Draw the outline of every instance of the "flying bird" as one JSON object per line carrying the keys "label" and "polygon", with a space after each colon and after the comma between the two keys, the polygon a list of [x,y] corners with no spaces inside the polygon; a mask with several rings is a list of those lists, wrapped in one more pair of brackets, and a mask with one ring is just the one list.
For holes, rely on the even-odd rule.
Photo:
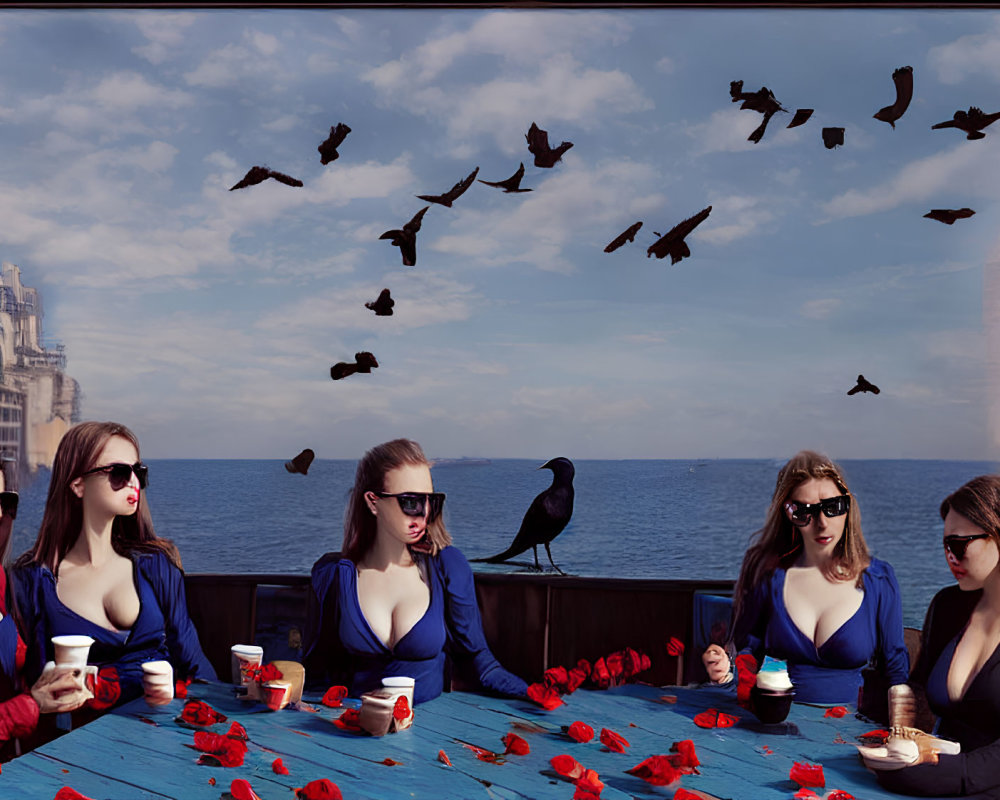
{"label": "flying bird", "polygon": [[859,374],[858,376],[856,385],[846,393],[849,395],[853,395],[860,392],[870,392],[876,394],[880,394],[880,389],[875,385],[866,380],[863,375]]}
{"label": "flying bird", "polygon": [[810,118],[813,113],[814,109],[803,109],[801,108],[796,110],[796,111],[790,123],[785,127],[792,128],[802,125]]}
{"label": "flying bird", "polygon": [[373,354],[366,351],[355,353],[355,363],[338,362],[331,367],[330,373],[333,380],[339,380],[356,373],[370,373],[372,369],[379,366]]}
{"label": "flying bird", "polygon": [[391,298],[390,291],[388,288],[384,288],[381,292],[378,298],[374,301],[365,303],[365,307],[374,311],[377,316],[389,316],[393,315],[393,307],[395,304],[395,300]]}
{"label": "flying bird", "polygon": [[497,182],[491,182],[480,179],[478,181],[486,185],[504,189],[504,193],[512,193],[529,192],[533,189],[524,189],[520,188],[520,183],[524,175],[525,170],[523,161],[516,172],[509,178],[505,180]]}
{"label": "flying bird", "polygon": [[[647,249],[647,258],[654,255],[658,258],[664,258],[668,253],[671,257],[671,264],[675,264],[684,258],[690,256],[690,250],[684,239],[689,234],[702,222],[709,216],[713,206],[709,206],[697,214],[681,222]],[[653,232],[659,236],[658,232]]]}
{"label": "flying bird", "polygon": [[295,187],[303,187],[303,182],[288,175],[272,170],[265,166],[253,166],[239,182],[230,188],[230,191],[244,188],[261,183],[265,180],[272,178],[282,183]]}
{"label": "flying bird", "polygon": [[451,207],[454,200],[461,196],[471,185],[474,181],[479,170],[478,165],[473,172],[464,179],[456,184],[447,192],[441,195],[417,195],[418,198],[428,202],[441,204],[447,207]]}
{"label": "flying bird", "polygon": [[550,168],[561,159],[563,153],[572,147],[574,143],[564,141],[555,149],[550,148],[548,140],[548,133],[532,122],[526,137],[529,151],[534,155],[534,166],[542,168]]}
{"label": "flying bird", "polygon": [[779,111],[787,112],[776,99],[772,91],[765,87],[753,93],[743,92],[743,80],[730,82],[730,93],[732,102],[738,102],[742,100],[740,110],[752,110],[764,114],[761,124],[748,137],[748,141],[757,143],[762,139],[768,123],[773,115]]}
{"label": "flying bird", "polygon": [[974,215],[976,212],[968,207],[958,209],[934,209],[922,216],[935,220],[951,226],[958,219],[968,218]]}
{"label": "flying bird", "polygon": [[306,475],[311,464],[315,457],[314,450],[307,448],[302,451],[290,461],[286,461],[284,465],[286,470],[290,473],[297,473]]}
{"label": "flying bird", "polygon": [[336,127],[331,127],[329,135],[327,139],[319,145],[317,149],[321,156],[321,162],[324,166],[331,161],[336,160],[339,156],[337,149],[351,131],[351,128],[342,123],[337,123]]}
{"label": "flying bird", "polygon": [[412,219],[404,225],[402,229],[390,230],[382,234],[379,239],[390,239],[392,245],[400,248],[403,266],[415,266],[416,260],[416,234],[420,229],[423,216],[431,206],[426,206],[414,215]]}
{"label": "flying bird", "polygon": [[932,125],[932,129],[940,129],[952,127],[957,128],[967,133],[967,139],[972,140],[983,139],[985,135],[982,130],[1000,118],[1000,112],[986,114],[977,107],[970,107],[967,112],[959,110],[955,112],[951,120]]}
{"label": "flying bird", "polygon": [[550,469],[553,473],[553,483],[534,498],[523,518],[520,528],[511,545],[503,552],[487,558],[470,560],[478,562],[497,563],[507,561],[530,548],[534,551],[535,568],[541,570],[537,552],[537,545],[544,545],[551,564],[556,571],[563,574],[553,561],[550,550],[550,543],[566,526],[572,516],[574,497],[573,481],[575,469],[571,461],[563,456],[548,461],[537,469]]}
{"label": "flying bird", "polygon": [[626,243],[626,241],[633,242],[636,234],[642,226],[642,221],[637,221],[619,235],[610,243],[604,248],[604,252],[611,253]]}
{"label": "flying bird", "polygon": [[844,138],[845,128],[841,127],[828,127],[822,129],[822,136],[824,144],[827,149],[831,149],[844,144]]}
{"label": "flying bird", "polygon": [[913,92],[913,70],[911,66],[897,68],[892,74],[896,92],[896,99],[892,105],[884,107],[874,114],[874,118],[888,123],[894,128],[895,122],[903,115],[911,101]]}

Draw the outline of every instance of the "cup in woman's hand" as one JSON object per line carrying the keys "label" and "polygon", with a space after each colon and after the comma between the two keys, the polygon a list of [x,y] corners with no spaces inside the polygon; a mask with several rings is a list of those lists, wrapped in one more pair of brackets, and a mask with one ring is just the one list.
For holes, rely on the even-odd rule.
{"label": "cup in woman's hand", "polygon": [[143,677],[143,686],[145,698],[149,705],[163,705],[169,703],[174,698],[174,681],[172,665],[168,660],[159,660],[142,663]]}
{"label": "cup in woman's hand", "polygon": [[94,639],[85,635],[60,635],[51,638],[54,649],[55,662],[56,666],[86,667],[88,660],[90,647],[94,643]]}

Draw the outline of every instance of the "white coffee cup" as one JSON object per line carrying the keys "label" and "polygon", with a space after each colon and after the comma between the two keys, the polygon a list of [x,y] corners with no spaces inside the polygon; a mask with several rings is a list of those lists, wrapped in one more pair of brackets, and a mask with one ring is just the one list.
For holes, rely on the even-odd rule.
{"label": "white coffee cup", "polygon": [[174,698],[174,687],[173,668],[169,661],[163,660],[145,662],[141,665],[143,672],[143,687],[146,700],[150,705],[164,705]]}
{"label": "white coffee cup", "polygon": [[400,696],[405,696],[410,710],[410,714],[406,721],[397,722],[397,726],[400,728],[408,726],[412,722],[413,714],[413,700],[415,684],[415,680],[411,677],[405,676],[389,676],[382,679],[382,683],[383,689],[391,693],[393,701]]}
{"label": "white coffee cup", "polygon": [[231,663],[232,681],[235,686],[246,686],[251,682],[245,671],[248,666],[260,666],[263,659],[263,648],[255,645],[236,644],[231,647],[232,658]]}
{"label": "white coffee cup", "polygon": [[54,648],[55,664],[59,666],[86,667],[88,662],[90,646],[94,643],[94,639],[85,635],[62,635],[52,637],[51,641]]}

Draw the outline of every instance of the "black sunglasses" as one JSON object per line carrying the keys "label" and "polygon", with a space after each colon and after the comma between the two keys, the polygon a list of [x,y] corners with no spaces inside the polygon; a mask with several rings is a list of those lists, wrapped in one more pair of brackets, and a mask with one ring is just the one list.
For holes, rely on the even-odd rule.
{"label": "black sunglasses", "polygon": [[112,490],[117,491],[125,487],[130,482],[133,472],[137,478],[140,489],[144,489],[147,485],[148,467],[140,462],[131,465],[123,463],[115,463],[95,468],[83,473],[84,476],[100,472],[107,473]]}
{"label": "black sunglasses", "polygon": [[19,497],[18,493],[13,491],[4,491],[0,493],[0,511],[2,511],[2,516],[16,519],[18,507]]}
{"label": "black sunglasses", "polygon": [[990,534],[982,534],[963,536],[948,536],[944,537],[943,544],[946,551],[951,553],[958,561],[962,561],[966,554],[970,542],[979,539],[990,538]]}
{"label": "black sunglasses", "polygon": [[813,504],[794,502],[788,502],[784,505],[789,514],[792,523],[800,528],[809,524],[820,511],[829,518],[845,515],[850,507],[850,495],[839,495],[839,496],[823,499],[819,503]]}
{"label": "black sunglasses", "polygon": [[425,513],[425,504],[430,506],[426,516],[428,523],[432,522],[441,514],[446,495],[442,493],[418,493],[412,492],[398,493],[374,492],[375,495],[381,498],[395,497],[403,514],[414,517],[422,517]]}

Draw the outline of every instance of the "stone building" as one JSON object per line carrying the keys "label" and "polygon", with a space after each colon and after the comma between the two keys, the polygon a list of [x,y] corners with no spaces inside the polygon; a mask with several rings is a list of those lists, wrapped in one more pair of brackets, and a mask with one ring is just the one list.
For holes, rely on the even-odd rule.
{"label": "stone building", "polygon": [[4,261],[0,273],[0,460],[16,462],[20,474],[33,474],[41,467],[50,468],[61,437],[70,426],[79,420],[80,389],[77,382],[65,374],[65,354],[62,344],[47,349],[42,343],[42,315],[41,299],[38,290],[22,285],[19,267]]}

